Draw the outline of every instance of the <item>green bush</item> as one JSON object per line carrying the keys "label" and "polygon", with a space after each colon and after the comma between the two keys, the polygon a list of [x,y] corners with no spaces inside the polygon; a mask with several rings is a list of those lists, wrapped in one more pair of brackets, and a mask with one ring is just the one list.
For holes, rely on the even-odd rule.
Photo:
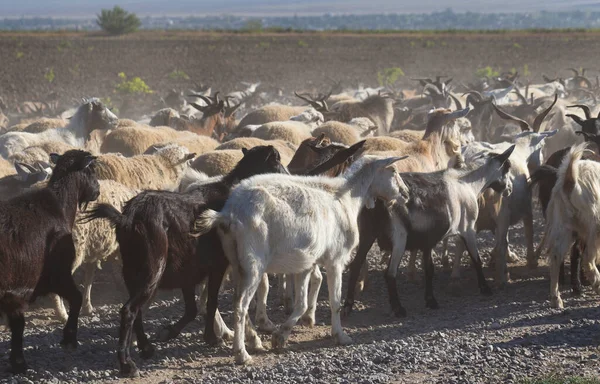
{"label": "green bush", "polygon": [[405,75],[403,71],[400,67],[394,67],[390,68],[386,68],[381,70],[377,73],[377,77],[379,86],[391,86],[395,84],[400,77]]}
{"label": "green bush", "polygon": [[174,70],[167,76],[172,80],[189,80],[190,78],[184,71],[180,70]]}
{"label": "green bush", "polygon": [[137,77],[128,80],[126,74],[122,72],[117,75],[122,81],[116,85],[115,90],[119,93],[126,95],[136,95],[149,94],[154,93],[145,82],[141,78]]}
{"label": "green bush", "polygon": [[44,75],[44,78],[49,82],[47,83],[51,83],[54,81],[55,77],[55,72],[54,74],[53,68],[49,68]]}
{"label": "green bush", "polygon": [[481,68],[476,71],[476,76],[479,77],[497,77],[500,75],[499,71],[495,70],[492,67],[488,66],[484,67],[486,68]]}
{"label": "green bush", "polygon": [[141,22],[135,14],[127,12],[122,8],[116,5],[112,10],[102,9],[101,14],[97,15],[97,23],[101,29],[110,34],[115,35],[120,35],[130,33],[136,31],[141,26]]}

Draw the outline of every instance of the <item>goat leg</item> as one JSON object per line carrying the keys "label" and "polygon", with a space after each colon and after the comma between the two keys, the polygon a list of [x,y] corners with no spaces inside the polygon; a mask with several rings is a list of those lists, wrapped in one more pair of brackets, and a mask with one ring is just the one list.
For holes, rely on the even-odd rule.
{"label": "goat leg", "polygon": [[488,296],[492,295],[492,291],[485,279],[482,266],[483,264],[478,251],[476,241],[476,232],[473,230],[469,230],[463,237],[463,242],[468,252],[472,262],[472,264],[476,270],[478,282],[478,286],[480,290],[481,294]]}
{"label": "goat leg", "polygon": [[134,321],[133,328],[136,334],[137,342],[137,346],[140,352],[140,356],[145,359],[149,359],[153,356],[155,352],[155,348],[150,342],[143,328],[143,312],[141,308],[140,308]]}
{"label": "goat leg", "polygon": [[[256,297],[256,305],[255,322],[259,330],[265,332],[269,333],[275,331],[275,326],[272,322],[268,317],[267,312],[267,301],[269,289],[269,283],[268,274],[264,273],[261,279],[257,290]],[[293,275],[285,275],[288,276],[293,277]]]}
{"label": "goat leg", "polygon": [[8,314],[8,322],[11,332],[11,340],[10,363],[11,367],[10,369],[13,374],[25,373],[27,369],[27,364],[23,352],[23,336],[25,324],[24,316],[23,312],[19,311]]}
{"label": "goat leg", "polygon": [[312,271],[310,269],[304,272],[293,274],[294,278],[294,286],[295,290],[294,294],[295,300],[294,305],[294,309],[292,313],[285,323],[281,325],[278,329],[273,332],[272,337],[272,349],[284,348],[286,344],[292,329],[297,323],[300,318],[308,309],[308,297],[307,297],[309,282]]}
{"label": "goat leg", "polygon": [[432,309],[438,309],[439,307],[438,303],[433,294],[433,285],[434,267],[432,257],[432,249],[430,248],[428,249],[422,250],[423,256],[422,256],[424,271],[425,269],[425,295],[426,307]]}
{"label": "goat leg", "polygon": [[577,295],[581,295],[582,291],[581,274],[580,275],[581,267],[581,256],[579,247],[579,243],[577,240],[573,245],[571,249],[570,261],[571,281],[571,285],[573,294]]}
{"label": "goat leg", "polygon": [[[182,292],[185,309],[184,310],[184,315],[174,324],[165,327],[159,330],[157,337],[158,341],[166,341],[171,340],[177,337],[185,326],[196,318],[198,312],[195,297],[195,285],[187,285],[182,288]],[[138,345],[139,343],[139,337],[138,339]]]}
{"label": "goat leg", "polygon": [[[213,267],[209,275],[207,287],[208,294],[205,320],[204,341],[210,345],[219,345],[222,341],[222,337],[225,333],[229,337],[230,330],[223,326],[220,314],[218,316],[221,321],[217,320],[218,306],[218,296],[228,264],[225,258],[221,264],[221,265]],[[219,335],[217,336],[216,331],[217,327],[215,324],[219,324]]]}
{"label": "goat leg", "polygon": [[322,282],[323,277],[319,266],[315,265],[311,273],[310,278],[309,286],[308,303],[308,308],[301,318],[300,320],[302,323],[312,328],[315,324],[315,314],[317,303],[318,296],[319,292]]}
{"label": "goat leg", "polygon": [[373,244],[376,238],[371,229],[366,227],[360,227],[360,237],[359,244],[356,255],[349,267],[350,272],[345,301],[342,312],[344,316],[348,316],[352,311],[356,293],[354,288],[356,287],[362,265],[366,262],[367,255]]}
{"label": "goat leg", "polygon": [[84,265],[84,296],[83,301],[82,314],[87,315],[91,315],[93,312],[93,307],[91,303],[91,291],[97,267],[97,263],[88,263]]}

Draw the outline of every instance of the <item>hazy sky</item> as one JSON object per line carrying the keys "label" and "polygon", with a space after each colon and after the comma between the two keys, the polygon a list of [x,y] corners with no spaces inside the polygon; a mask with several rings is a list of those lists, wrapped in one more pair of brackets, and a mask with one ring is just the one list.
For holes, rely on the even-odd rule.
{"label": "hazy sky", "polygon": [[526,12],[546,10],[551,11],[600,10],[600,0],[548,0],[544,1],[522,0],[358,0],[168,0],[43,0],[0,0],[0,17],[31,16],[92,16],[102,8],[111,8],[116,4],[141,15],[204,15],[209,14],[266,15],[293,15],[333,13],[418,13],[438,11],[450,8],[457,12],[473,11],[478,12]]}

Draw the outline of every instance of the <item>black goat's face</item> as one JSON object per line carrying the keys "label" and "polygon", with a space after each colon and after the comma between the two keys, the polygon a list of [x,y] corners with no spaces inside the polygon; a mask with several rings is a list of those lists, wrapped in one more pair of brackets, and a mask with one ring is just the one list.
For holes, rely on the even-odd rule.
{"label": "black goat's face", "polygon": [[281,158],[279,152],[272,146],[258,146],[247,150],[249,149],[242,149],[244,156],[238,163],[236,166],[236,171],[240,172],[240,176],[249,177],[253,175],[269,173],[278,173],[289,174],[288,170],[281,162]]}
{"label": "black goat's face", "polygon": [[59,182],[64,179],[71,178],[70,180],[74,180],[78,191],[78,204],[81,206],[98,199],[100,192],[100,186],[94,171],[94,164],[97,158],[88,152],[80,150],[70,150],[61,155],[51,154],[50,157],[52,162],[56,163],[51,177],[49,181],[49,185]]}
{"label": "black goat's face", "polygon": [[492,181],[489,187],[506,197],[512,193],[512,183],[510,177],[510,170],[511,164],[509,158],[513,151],[514,151],[515,145],[511,145],[504,153],[492,155],[488,160],[488,164],[491,168],[491,170],[494,174],[492,177]]}

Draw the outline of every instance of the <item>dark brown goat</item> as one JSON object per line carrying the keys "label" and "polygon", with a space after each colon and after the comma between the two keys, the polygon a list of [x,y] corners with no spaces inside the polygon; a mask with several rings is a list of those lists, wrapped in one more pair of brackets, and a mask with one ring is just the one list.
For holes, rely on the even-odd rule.
{"label": "dark brown goat", "polygon": [[192,106],[203,113],[202,119],[190,119],[186,125],[186,129],[199,135],[220,138],[220,132],[218,132],[225,123],[226,106],[224,101],[219,99],[217,91],[214,97],[207,97],[199,94],[191,96],[199,97],[207,103],[206,107],[195,103],[191,103]]}
{"label": "dark brown goat", "polygon": [[10,364],[13,372],[20,373],[26,370],[27,366],[23,353],[24,312],[28,303],[33,302],[37,297],[55,292],[69,303],[69,316],[63,332],[61,346],[77,348],[77,326],[82,297],[75,284],[71,274],[71,268],[76,256],[72,233],[75,217],[78,207],[97,199],[99,195],[99,184],[94,174],[92,165],[95,159],[90,153],[72,149],[61,156],[51,155],[56,165],[47,186],[0,203],[0,315],[6,316],[12,334],[11,341]]}
{"label": "dark brown goat", "polygon": [[153,296],[158,288],[182,290],[185,306],[185,312],[182,318],[170,328],[168,338],[175,338],[186,325],[196,317],[195,287],[207,277],[209,294],[204,339],[208,344],[217,344],[218,340],[214,332],[213,325],[217,304],[216,300],[223,276],[229,264],[223,254],[217,232],[213,231],[197,239],[188,235],[194,218],[207,208],[220,209],[225,202],[233,185],[250,176],[271,172],[288,173],[280,161],[280,155],[273,146],[260,146],[244,151],[244,156],[232,171],[220,181],[196,187],[187,193],[163,191],[144,191],[125,204],[122,214],[111,205],[101,204],[88,215],[86,219],[108,218],[116,228],[116,233],[122,255],[124,280],[131,297],[121,309],[121,321],[118,353],[121,375],[129,377],[138,376],[138,370],[130,356],[129,350],[132,339],[132,329],[136,334],[140,353],[143,358],[151,357],[155,350],[143,330],[142,308]]}

